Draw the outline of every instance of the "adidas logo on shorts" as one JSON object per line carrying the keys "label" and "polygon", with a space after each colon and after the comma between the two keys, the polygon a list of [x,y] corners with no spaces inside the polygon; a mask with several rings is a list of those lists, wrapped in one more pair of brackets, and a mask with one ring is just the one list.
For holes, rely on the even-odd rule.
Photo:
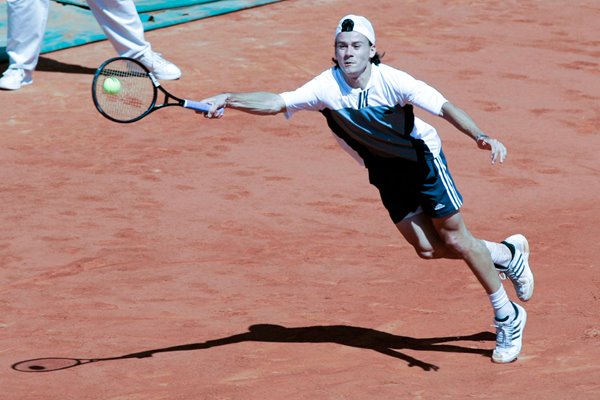
{"label": "adidas logo on shorts", "polygon": [[444,204],[438,203],[434,208],[435,211],[438,211],[444,208],[445,206]]}

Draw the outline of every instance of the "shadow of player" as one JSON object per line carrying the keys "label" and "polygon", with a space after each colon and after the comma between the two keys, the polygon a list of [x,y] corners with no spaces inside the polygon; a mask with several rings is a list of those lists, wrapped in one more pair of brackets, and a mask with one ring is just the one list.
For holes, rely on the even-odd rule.
{"label": "shadow of player", "polygon": [[199,350],[245,342],[306,343],[330,343],[370,350],[405,361],[409,367],[418,367],[426,371],[437,371],[440,367],[423,361],[398,351],[404,349],[420,351],[427,351],[476,354],[491,357],[491,350],[466,347],[454,344],[447,344],[451,342],[470,341],[474,342],[495,341],[495,335],[490,332],[482,332],[470,335],[461,336],[423,338],[416,338],[395,335],[367,328],[339,325],[302,327],[288,328],[283,326],[271,324],[258,324],[250,326],[247,332],[213,340],[150,350],[113,357],[90,359],[62,358],[54,357],[20,361],[12,365],[13,369],[22,372],[50,372],[74,367],[95,362],[137,358],[147,358],[159,353]]}
{"label": "shadow of player", "polygon": [[406,361],[409,367],[419,367],[426,371],[439,370],[438,366],[424,362],[398,351],[402,349],[412,350],[479,354],[487,357],[491,357],[491,350],[466,347],[445,343],[463,341],[495,341],[495,335],[490,332],[481,332],[473,335],[445,337],[423,338],[416,338],[395,335],[367,328],[340,325],[287,328],[279,325],[265,324],[251,325],[248,332],[205,342],[176,346],[127,355],[123,358],[137,358],[150,357],[156,353],[205,349],[247,341],[262,342],[295,343],[333,343],[358,348],[372,350],[382,354]]}

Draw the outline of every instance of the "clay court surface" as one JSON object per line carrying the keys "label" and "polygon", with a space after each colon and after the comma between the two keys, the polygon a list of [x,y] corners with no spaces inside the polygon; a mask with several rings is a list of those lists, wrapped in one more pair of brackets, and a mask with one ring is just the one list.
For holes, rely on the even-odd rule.
{"label": "clay court surface", "polygon": [[[338,147],[319,113],[299,113],[288,121],[282,116],[257,117],[230,110],[222,120],[209,120],[184,109],[161,110],[133,125],[111,123],[95,111],[89,94],[93,70],[115,52],[107,41],[43,55],[32,85],[15,92],[0,92],[0,399],[53,399],[151,400],[190,399],[600,399],[600,273],[596,255],[600,233],[600,126],[599,3],[595,1],[379,1],[291,0],[146,33],[154,48],[183,68],[182,80],[163,83],[173,93],[197,100],[221,91],[292,90],[331,65],[333,29],[344,13],[366,14],[374,23],[384,61],[430,83],[473,116],[482,128],[505,142],[510,152],[505,165],[490,166],[487,155],[445,121],[419,113],[439,129],[454,177],[465,199],[464,217],[475,236],[497,241],[519,231],[529,237],[537,291],[527,306],[529,317],[522,354],[516,363],[498,366],[489,361],[494,342],[491,308],[484,292],[461,261],[423,261],[403,242],[367,180],[366,171]],[[52,357],[100,361],[50,372],[23,361]]]}

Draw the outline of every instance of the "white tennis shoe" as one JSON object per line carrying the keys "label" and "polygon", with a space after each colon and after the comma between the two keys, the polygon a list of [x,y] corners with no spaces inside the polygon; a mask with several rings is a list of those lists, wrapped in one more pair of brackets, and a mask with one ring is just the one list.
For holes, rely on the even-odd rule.
{"label": "white tennis shoe", "polygon": [[527,239],[522,234],[515,234],[505,239],[503,242],[509,243],[514,246],[515,252],[507,267],[496,265],[501,277],[504,278],[508,277],[514,286],[518,298],[522,301],[527,301],[531,299],[534,289],[534,277],[529,265],[529,245]]}
{"label": "white tennis shoe", "polygon": [[496,363],[508,363],[517,359],[521,351],[523,334],[527,318],[527,314],[524,308],[517,304],[511,302],[515,310],[515,315],[505,322],[494,320],[494,324],[496,328],[496,347],[493,352],[492,357],[492,361]]}
{"label": "white tennis shoe", "polygon": [[146,52],[140,57],[136,59],[149,69],[157,79],[164,80],[175,80],[181,78],[181,70],[173,63],[163,58],[161,54],[155,52],[150,50]]}
{"label": "white tennis shoe", "polygon": [[3,74],[2,78],[0,78],[0,89],[11,90],[18,90],[23,86],[31,84],[33,81],[31,77],[26,73],[24,69],[20,68],[8,68]]}

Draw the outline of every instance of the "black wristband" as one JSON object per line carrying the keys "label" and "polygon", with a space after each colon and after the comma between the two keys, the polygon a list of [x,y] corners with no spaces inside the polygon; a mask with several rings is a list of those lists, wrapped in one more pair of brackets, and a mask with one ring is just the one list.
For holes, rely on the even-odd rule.
{"label": "black wristband", "polygon": [[480,134],[482,135],[478,135],[475,140],[476,140],[477,145],[479,145],[481,140],[482,141],[486,142],[485,141],[490,138],[489,136],[485,134]]}

